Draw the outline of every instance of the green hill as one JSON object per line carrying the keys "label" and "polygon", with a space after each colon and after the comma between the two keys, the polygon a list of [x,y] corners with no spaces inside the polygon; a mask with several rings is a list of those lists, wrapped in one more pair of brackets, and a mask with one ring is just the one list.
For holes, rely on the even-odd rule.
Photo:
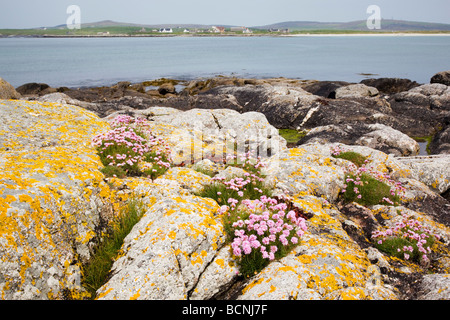
{"label": "green hill", "polygon": [[[255,29],[289,29],[292,31],[325,30],[329,30],[340,31],[344,30],[353,31],[368,31],[366,23],[366,20],[358,20],[360,21],[344,22],[325,22],[303,21],[294,21],[282,22],[269,25],[252,27]],[[433,23],[397,20],[383,19],[381,22],[381,31],[450,31],[450,24]]]}

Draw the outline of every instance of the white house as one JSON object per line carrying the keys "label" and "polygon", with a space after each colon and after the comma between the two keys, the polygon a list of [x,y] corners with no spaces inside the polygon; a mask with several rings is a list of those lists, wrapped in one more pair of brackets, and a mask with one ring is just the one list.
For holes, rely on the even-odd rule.
{"label": "white house", "polygon": [[161,33],[173,33],[173,32],[172,28],[162,28],[158,31]]}
{"label": "white house", "polygon": [[248,28],[245,28],[242,32],[245,34],[251,34],[254,32]]}
{"label": "white house", "polygon": [[223,33],[225,31],[225,27],[212,26],[211,28],[211,32],[216,33]]}

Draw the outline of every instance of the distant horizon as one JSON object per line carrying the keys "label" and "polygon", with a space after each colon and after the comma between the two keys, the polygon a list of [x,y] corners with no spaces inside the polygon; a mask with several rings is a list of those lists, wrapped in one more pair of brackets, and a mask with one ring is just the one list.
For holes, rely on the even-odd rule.
{"label": "distant horizon", "polygon": [[[125,21],[118,21],[110,19],[103,19],[103,20],[84,22],[81,23],[82,27],[84,25],[98,24],[104,22],[109,22],[117,24],[141,26],[185,26],[189,25],[206,26],[225,26],[254,28],[263,27],[268,27],[273,25],[289,23],[297,23],[301,22],[304,23],[337,24],[341,24],[364,21],[364,20],[336,21],[329,21],[307,20],[292,20],[280,21],[262,25],[228,24],[216,24],[214,23],[210,24],[198,23],[194,22],[186,23],[157,23],[153,24],[149,23],[140,23]],[[425,21],[413,20],[391,19],[382,18],[381,21],[396,21],[409,22],[420,23],[433,24],[450,25],[450,23],[433,22]],[[66,23],[59,23],[61,24],[54,25],[40,26],[24,28],[0,28],[1,29],[21,29],[26,30],[31,29],[54,28],[62,27],[66,25]]]}
{"label": "distant horizon", "polygon": [[122,1],[90,0],[42,0],[38,2],[29,0],[17,0],[3,2],[0,14],[0,29],[26,29],[51,27],[64,24],[69,16],[67,9],[72,5],[78,6],[81,10],[81,23],[88,21],[103,21],[107,20],[118,21],[140,25],[184,24],[248,26],[263,26],[286,21],[336,22],[340,23],[365,20],[369,17],[368,8],[372,5],[378,6],[381,10],[381,18],[387,20],[413,21],[418,22],[450,24],[450,0],[395,0],[343,0],[339,1],[331,0],[280,0],[275,2],[270,0],[229,0],[225,3],[212,3],[207,0],[194,0],[189,2],[181,0],[171,0],[170,2],[133,0]]}

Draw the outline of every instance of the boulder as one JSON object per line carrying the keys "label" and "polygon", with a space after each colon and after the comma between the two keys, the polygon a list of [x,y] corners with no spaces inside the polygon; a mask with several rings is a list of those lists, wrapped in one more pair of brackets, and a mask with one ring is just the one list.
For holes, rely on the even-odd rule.
{"label": "boulder", "polygon": [[98,131],[104,130],[109,126],[92,113],[78,107],[51,103],[0,100],[0,209],[0,291],[3,299],[61,299],[65,297],[82,298],[84,290],[81,286],[81,264],[90,260],[93,249],[113,217],[113,200],[110,196],[110,190],[98,168],[101,164],[95,150],[91,145],[90,140]]}
{"label": "boulder", "polygon": [[[448,97],[444,90],[433,92],[422,86],[423,92],[406,91],[390,96],[380,95],[372,96],[378,90],[363,84],[350,84],[339,82],[296,81],[289,79],[268,79],[251,81],[251,79],[236,79],[218,78],[192,81],[180,95],[166,94],[157,96],[132,90],[121,91],[120,95],[116,95],[116,88],[90,88],[65,91],[72,99],[95,103],[87,108],[103,118],[117,111],[144,110],[150,107],[167,107],[185,111],[192,109],[230,109],[243,113],[252,111],[264,114],[271,125],[277,128],[302,129],[310,129],[320,126],[359,122],[384,124],[411,136],[428,136],[433,134],[444,125],[448,101]],[[331,88],[341,91],[343,95],[338,99],[331,99]],[[399,86],[401,82],[397,84],[395,80],[390,81]],[[190,89],[195,91],[192,95]]]}
{"label": "boulder", "polygon": [[443,71],[436,74],[430,79],[430,83],[434,83],[443,84],[447,86],[450,86],[450,71]]}
{"label": "boulder", "polygon": [[366,79],[361,81],[360,83],[371,87],[375,87],[380,92],[386,94],[394,94],[409,90],[420,85],[416,82],[408,79],[392,78],[379,78],[377,79]]}
{"label": "boulder", "polygon": [[[279,135],[278,130],[271,126],[263,114],[255,112],[240,113],[236,111],[227,109],[193,109],[182,112],[176,109],[156,107],[152,107],[147,109],[135,111],[128,109],[129,114],[136,116],[143,115],[150,121],[150,128],[156,133],[160,134],[169,144],[172,149],[173,160],[175,164],[190,164],[205,159],[214,159],[220,162],[226,159],[227,155],[233,155],[235,150],[242,154],[249,151],[253,152],[254,156],[269,157],[278,153],[286,147],[286,140]],[[106,119],[114,117],[121,112],[109,115]]]}
{"label": "boulder", "polygon": [[353,124],[331,125],[317,127],[311,130],[299,141],[298,145],[309,143],[330,143],[339,142],[345,144],[366,146],[390,154],[394,154],[398,156],[404,156],[417,155],[419,152],[419,146],[417,142],[399,131],[387,126],[380,124],[375,124],[355,123]]}
{"label": "boulder", "polygon": [[266,180],[268,184],[273,186],[277,193],[285,193],[294,197],[300,194],[311,194],[319,196],[323,196],[330,201],[335,201],[338,197],[344,181],[344,170],[335,164],[340,161],[318,152],[313,148],[297,148],[283,151],[279,156],[269,159],[267,166],[267,176]]}
{"label": "boulder", "polygon": [[374,97],[379,94],[379,92],[376,88],[372,87],[362,84],[349,84],[351,85],[344,86],[336,89],[335,92],[335,99],[350,98]]}
{"label": "boulder", "polygon": [[24,96],[40,96],[46,94],[53,93],[51,92],[56,92],[56,89],[52,88],[47,84],[41,83],[28,83],[23,85],[16,88],[17,92]]}
{"label": "boulder", "polygon": [[450,170],[449,166],[450,160],[450,153],[449,155],[435,156],[426,156],[411,158],[402,158],[398,160],[410,167],[414,178],[422,182],[439,194],[447,192],[450,188]]}
{"label": "boulder", "polygon": [[174,84],[172,83],[164,83],[159,87],[158,91],[161,95],[172,94],[176,94],[176,90]]}
{"label": "boulder", "polygon": [[431,154],[450,154],[450,125],[448,125],[436,134],[429,145],[429,147]]}
{"label": "boulder", "polygon": [[[113,274],[110,280],[98,291],[98,299],[102,300],[121,299],[164,300],[189,299],[194,292],[197,299],[207,299],[219,291],[224,282],[230,281],[235,275],[235,270],[230,265],[230,261],[225,252],[219,253],[224,243],[224,235],[221,223],[214,215],[218,208],[217,203],[210,199],[192,197],[174,197],[169,196],[150,207],[145,214],[124,241],[122,257],[116,260],[112,269]],[[197,287],[200,282],[201,286]]]}
{"label": "boulder", "polygon": [[336,90],[341,87],[345,86],[350,85],[350,83],[342,81],[319,81],[307,84],[306,84],[302,87],[307,91],[315,95],[320,96],[326,98],[330,98],[334,99],[336,94]]}
{"label": "boulder", "polygon": [[20,99],[21,97],[20,93],[17,92],[13,86],[4,80],[5,79],[0,78],[0,99]]}
{"label": "boulder", "polygon": [[400,125],[393,127],[411,136],[428,136],[433,135],[443,127],[447,122],[450,115],[450,87],[442,84],[433,83],[435,84],[428,84],[416,87],[407,91],[392,95],[389,99],[393,114],[397,119],[404,118],[405,120],[409,119],[415,121],[404,121],[398,123]]}

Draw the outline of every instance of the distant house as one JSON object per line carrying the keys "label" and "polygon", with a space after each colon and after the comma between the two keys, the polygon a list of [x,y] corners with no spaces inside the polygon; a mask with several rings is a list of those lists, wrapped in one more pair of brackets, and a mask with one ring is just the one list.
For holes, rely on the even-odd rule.
{"label": "distant house", "polygon": [[162,28],[158,30],[160,31],[158,32],[163,33],[173,33],[173,32],[172,28]]}
{"label": "distant house", "polygon": [[245,28],[242,32],[245,34],[251,34],[254,32],[248,28]]}
{"label": "distant house", "polygon": [[268,32],[280,32],[280,29],[275,28],[272,28],[268,29]]}
{"label": "distant house", "polygon": [[97,35],[103,36],[107,36],[110,35],[110,32],[98,32]]}
{"label": "distant house", "polygon": [[184,29],[184,31],[182,32],[186,33],[190,33],[190,30],[188,29]]}
{"label": "distant house", "polygon": [[225,27],[221,27],[213,26],[211,28],[211,32],[216,33],[223,33],[225,31]]}
{"label": "distant house", "polygon": [[233,32],[242,32],[247,28],[245,27],[232,27],[229,29]]}

